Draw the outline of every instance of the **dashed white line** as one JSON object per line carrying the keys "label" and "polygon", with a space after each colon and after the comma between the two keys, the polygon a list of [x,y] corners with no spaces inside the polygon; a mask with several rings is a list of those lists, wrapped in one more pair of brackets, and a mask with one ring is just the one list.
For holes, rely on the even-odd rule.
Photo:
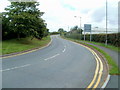
{"label": "dashed white line", "polygon": [[61,54],[57,54],[53,56],[48,58],[44,59],[46,61],[50,59],[54,58],[59,55]]}
{"label": "dashed white line", "polygon": [[65,52],[66,49],[64,48],[65,49],[61,52]]}
{"label": "dashed white line", "polygon": [[66,46],[64,46],[64,50],[61,52],[65,52],[66,50]]}
{"label": "dashed white line", "polygon": [[26,67],[31,65],[32,64],[27,64],[22,66],[10,68],[2,70],[0,70],[0,72],[7,71],[20,68]]}

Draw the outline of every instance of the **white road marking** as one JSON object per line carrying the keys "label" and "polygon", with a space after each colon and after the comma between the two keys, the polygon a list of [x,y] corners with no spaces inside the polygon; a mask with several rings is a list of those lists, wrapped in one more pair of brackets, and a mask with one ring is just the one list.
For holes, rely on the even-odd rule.
{"label": "white road marking", "polygon": [[66,50],[66,46],[64,46],[64,50],[61,52],[65,52]]}
{"label": "white road marking", "polygon": [[65,49],[61,52],[65,52],[66,49],[64,48]]}
{"label": "white road marking", "polygon": [[54,58],[59,55],[61,54],[57,54],[53,56],[48,58],[44,59],[46,61],[50,59]]}
{"label": "white road marking", "polygon": [[0,72],[7,71],[20,68],[26,67],[31,65],[32,64],[27,64],[22,66],[10,68],[2,70],[0,70]]}
{"label": "white road marking", "polygon": [[105,88],[107,85],[110,79],[110,75],[108,75],[106,80],[102,87],[100,88]]}

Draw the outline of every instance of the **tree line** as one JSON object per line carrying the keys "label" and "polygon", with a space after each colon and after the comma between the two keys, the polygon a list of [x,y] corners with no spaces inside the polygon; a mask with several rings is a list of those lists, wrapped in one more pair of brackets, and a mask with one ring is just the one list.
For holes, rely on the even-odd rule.
{"label": "tree line", "polygon": [[75,26],[71,28],[70,31],[67,32],[67,31],[62,28],[60,28],[59,27],[58,32],[53,32],[56,34],[64,35],[68,34],[73,33],[81,34],[82,35],[83,30],[79,28],[77,27],[79,26]]}
{"label": "tree line", "polygon": [[36,2],[11,2],[11,5],[5,8],[6,12],[4,12],[0,13],[0,17],[2,18],[2,38],[3,40],[16,38],[21,39],[19,38],[31,37],[31,39],[36,38],[41,39],[46,36],[48,35],[49,31],[49,29],[47,29],[47,25],[43,19],[40,17],[45,13],[43,12],[42,12],[37,8],[40,4],[39,3],[35,1]]}

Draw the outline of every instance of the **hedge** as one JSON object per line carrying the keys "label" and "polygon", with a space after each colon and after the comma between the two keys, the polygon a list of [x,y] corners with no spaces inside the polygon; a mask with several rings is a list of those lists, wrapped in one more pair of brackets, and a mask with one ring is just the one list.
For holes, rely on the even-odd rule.
{"label": "hedge", "polygon": [[[115,33],[111,34],[107,34],[107,40],[108,44],[113,45],[119,47],[120,47],[120,33]],[[106,39],[106,34],[92,34],[92,41],[96,42],[105,43]],[[66,37],[75,39],[80,40],[80,34],[76,33],[70,33],[72,34],[68,33],[64,36]],[[85,40],[89,41],[90,39],[90,34],[86,34],[86,36]],[[84,36],[82,33],[81,38],[83,40],[84,40]]]}

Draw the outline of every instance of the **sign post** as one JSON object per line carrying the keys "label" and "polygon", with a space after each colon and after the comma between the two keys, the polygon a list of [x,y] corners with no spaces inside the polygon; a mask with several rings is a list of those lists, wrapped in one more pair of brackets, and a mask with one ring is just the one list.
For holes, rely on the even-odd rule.
{"label": "sign post", "polygon": [[92,35],[92,31],[90,31],[90,41],[91,43]]}
{"label": "sign post", "polygon": [[84,42],[85,40],[85,32],[90,32],[90,42],[91,40],[91,24],[84,24]]}

